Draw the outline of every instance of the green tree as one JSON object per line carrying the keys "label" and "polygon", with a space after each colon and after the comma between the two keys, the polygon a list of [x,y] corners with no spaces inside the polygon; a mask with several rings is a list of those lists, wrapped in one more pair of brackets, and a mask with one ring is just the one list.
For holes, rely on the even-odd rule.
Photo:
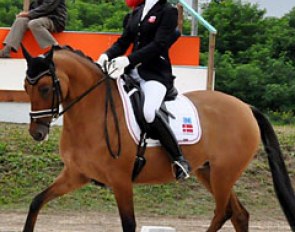
{"label": "green tree", "polygon": [[[261,34],[262,22],[263,17],[266,11],[262,10],[259,10],[257,5],[252,5],[249,3],[243,5],[240,1],[228,0],[220,4],[214,2],[213,0],[203,12],[202,16],[213,25],[217,28],[218,32],[216,43],[216,48],[219,52],[224,53],[229,50],[234,55],[241,51],[247,50],[251,45],[257,43],[263,39],[263,34]],[[199,33],[202,38],[202,51],[207,50],[208,46],[208,34],[205,28],[200,26],[199,29]]]}
{"label": "green tree", "polygon": [[[256,5],[252,5],[248,3],[244,4],[239,1],[227,0],[221,4],[211,3],[202,15],[215,26],[218,31],[216,43],[216,55],[215,59],[216,73],[216,89],[223,91],[238,97],[247,102],[264,110],[279,111],[290,111],[295,112],[294,86],[295,66],[294,62],[295,40],[295,30],[292,26],[295,19],[294,9],[288,14],[280,19],[264,17],[265,10],[259,10]],[[202,35],[202,50],[207,50],[208,44],[208,34],[200,26],[200,33]],[[202,62],[207,60],[207,55],[205,52],[202,57]]]}
{"label": "green tree", "polygon": [[277,58],[283,56],[290,60],[295,64],[295,12],[295,8],[293,8],[293,9],[290,13],[283,17],[280,21],[280,28],[278,28],[275,32],[272,37],[273,42],[274,56]]}
{"label": "green tree", "polygon": [[76,1],[68,3],[69,16],[68,23],[66,29],[69,30],[97,31],[114,32],[118,32],[122,31],[122,23],[125,15],[127,14],[128,10],[123,0],[111,1],[94,1],[76,0]]}
{"label": "green tree", "polygon": [[0,16],[1,14],[0,21],[0,26],[3,27],[10,27],[12,23],[15,19],[16,14],[18,14],[22,8],[22,0],[0,0]]}

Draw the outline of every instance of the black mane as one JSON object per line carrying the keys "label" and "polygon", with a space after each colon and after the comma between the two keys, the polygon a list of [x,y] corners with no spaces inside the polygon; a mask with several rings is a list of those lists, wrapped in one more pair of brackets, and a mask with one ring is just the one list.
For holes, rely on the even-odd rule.
{"label": "black mane", "polygon": [[94,63],[93,59],[90,57],[86,55],[80,50],[73,49],[72,47],[68,45],[61,46],[57,45],[59,46],[55,46],[53,47],[54,51],[65,50],[70,51],[82,57],[87,59],[93,63]]}

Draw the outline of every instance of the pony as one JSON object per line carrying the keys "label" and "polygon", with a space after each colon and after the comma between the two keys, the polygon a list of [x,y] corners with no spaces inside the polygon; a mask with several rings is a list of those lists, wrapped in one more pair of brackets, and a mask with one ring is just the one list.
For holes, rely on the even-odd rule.
{"label": "pony", "polygon": [[[22,47],[27,64],[26,76],[24,86],[30,100],[31,106],[29,132],[35,141],[42,141],[48,136],[50,125],[53,119],[63,114],[63,125],[60,142],[60,155],[64,165],[63,169],[53,183],[32,200],[24,227],[22,232],[33,232],[39,211],[48,202],[94,181],[112,189],[116,200],[122,226],[123,232],[136,232],[136,225],[133,197],[133,184],[161,184],[175,181],[171,168],[171,163],[165,151],[161,146],[153,147],[147,147],[145,152],[146,164],[135,180],[131,180],[136,156],[137,146],[130,136],[125,122],[123,105],[115,81],[95,63],[84,55],[68,47],[52,47],[50,51],[38,57],[32,57],[26,49]],[[249,230],[249,213],[242,204],[233,190],[233,186],[256,154],[262,139],[267,154],[275,191],[281,207],[292,230],[295,231],[295,208],[294,193],[282,155],[278,139],[270,122],[258,109],[245,103],[233,96],[217,91],[192,91],[184,95],[197,107],[202,127],[202,137],[198,143],[182,146],[182,151],[192,167],[192,172],[215,198],[215,212],[207,231],[212,232],[218,231],[227,220],[231,220],[236,231],[244,232]]]}

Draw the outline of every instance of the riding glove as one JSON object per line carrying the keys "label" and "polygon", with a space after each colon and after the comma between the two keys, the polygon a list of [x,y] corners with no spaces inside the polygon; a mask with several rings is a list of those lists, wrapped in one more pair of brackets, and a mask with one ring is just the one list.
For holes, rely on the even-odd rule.
{"label": "riding glove", "polygon": [[99,58],[96,63],[97,63],[104,69],[107,64],[108,60],[109,60],[108,56],[104,53],[102,54],[101,54]]}
{"label": "riding glove", "polygon": [[113,70],[119,70],[123,69],[129,65],[130,63],[130,62],[127,56],[121,56],[116,58],[115,58],[110,61],[110,69]]}
{"label": "riding glove", "polygon": [[127,56],[122,56],[115,58],[108,62],[108,72],[111,78],[116,79],[120,77],[124,72],[124,68],[128,66],[130,63],[129,58],[128,60]]}

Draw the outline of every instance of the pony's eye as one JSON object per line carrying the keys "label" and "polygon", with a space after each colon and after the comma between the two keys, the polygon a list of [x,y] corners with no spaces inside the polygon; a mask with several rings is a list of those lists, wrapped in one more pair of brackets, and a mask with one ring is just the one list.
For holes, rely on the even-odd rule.
{"label": "pony's eye", "polygon": [[40,94],[44,99],[45,97],[45,99],[49,97],[50,92],[51,88],[50,86],[41,86],[39,89]]}

